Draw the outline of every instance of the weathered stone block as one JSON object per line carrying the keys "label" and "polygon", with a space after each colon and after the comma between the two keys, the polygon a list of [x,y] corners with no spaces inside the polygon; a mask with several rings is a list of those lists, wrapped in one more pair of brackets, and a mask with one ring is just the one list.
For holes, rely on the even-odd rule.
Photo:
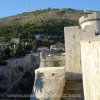
{"label": "weathered stone block", "polygon": [[36,100],[34,99],[39,100],[60,100],[61,96],[63,92],[63,88],[65,84],[65,72],[64,67],[53,67],[43,68],[43,67],[36,70],[35,71],[35,80],[34,84],[33,91],[32,95],[36,97],[32,98],[30,99],[32,100]]}

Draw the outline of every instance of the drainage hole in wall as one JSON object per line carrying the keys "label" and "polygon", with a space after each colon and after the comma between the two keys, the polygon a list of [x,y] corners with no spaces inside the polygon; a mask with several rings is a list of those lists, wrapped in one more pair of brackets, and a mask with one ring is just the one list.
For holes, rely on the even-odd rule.
{"label": "drainage hole in wall", "polygon": [[52,73],[52,76],[54,76],[54,73]]}

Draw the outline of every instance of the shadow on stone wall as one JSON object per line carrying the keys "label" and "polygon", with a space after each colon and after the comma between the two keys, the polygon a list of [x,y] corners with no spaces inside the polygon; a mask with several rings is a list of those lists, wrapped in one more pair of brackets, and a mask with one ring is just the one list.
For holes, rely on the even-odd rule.
{"label": "shadow on stone wall", "polygon": [[36,92],[40,91],[41,93],[44,86],[44,83],[42,77],[45,75],[42,73],[38,72],[37,75],[37,77],[35,81],[34,87],[36,87],[35,89],[35,93]]}
{"label": "shadow on stone wall", "polygon": [[82,80],[82,74],[79,73],[67,72],[64,74],[66,75],[66,79],[69,80],[74,80],[72,81],[77,80]]}

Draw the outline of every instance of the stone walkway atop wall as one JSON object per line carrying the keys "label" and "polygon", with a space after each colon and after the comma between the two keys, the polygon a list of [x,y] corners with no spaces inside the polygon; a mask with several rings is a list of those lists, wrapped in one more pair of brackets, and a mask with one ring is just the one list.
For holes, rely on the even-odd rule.
{"label": "stone walkway atop wall", "polygon": [[84,100],[83,93],[82,81],[66,81],[63,93],[61,100]]}

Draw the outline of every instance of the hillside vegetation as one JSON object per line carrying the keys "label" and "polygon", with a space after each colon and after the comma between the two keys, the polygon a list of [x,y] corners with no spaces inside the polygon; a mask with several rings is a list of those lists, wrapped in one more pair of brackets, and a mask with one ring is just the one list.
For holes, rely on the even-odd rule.
{"label": "hillside vegetation", "polygon": [[45,34],[48,35],[63,35],[64,31],[64,27],[67,26],[73,26],[78,25],[78,21],[79,17],[83,15],[83,11],[71,9],[70,8],[66,9],[65,8],[63,9],[53,9],[49,8],[47,9],[40,10],[29,12],[27,12],[13,16],[8,17],[4,18],[1,18],[0,21],[0,37],[5,36],[9,37],[9,39],[14,37],[25,38],[29,37],[33,37],[34,34],[39,33]]}
{"label": "hillside vegetation", "polygon": [[60,20],[65,19],[69,19],[73,20],[78,21],[79,17],[83,15],[83,11],[79,10],[75,10],[70,8],[66,9],[67,8],[59,9],[55,9],[47,8],[49,9],[38,10],[30,12],[27,12],[13,16],[8,17],[4,18],[1,18],[0,21],[0,25],[7,25],[17,23],[21,23],[22,24],[23,23],[24,24],[28,22],[32,23],[35,22],[40,21],[41,20],[46,21],[50,19],[55,19]]}

